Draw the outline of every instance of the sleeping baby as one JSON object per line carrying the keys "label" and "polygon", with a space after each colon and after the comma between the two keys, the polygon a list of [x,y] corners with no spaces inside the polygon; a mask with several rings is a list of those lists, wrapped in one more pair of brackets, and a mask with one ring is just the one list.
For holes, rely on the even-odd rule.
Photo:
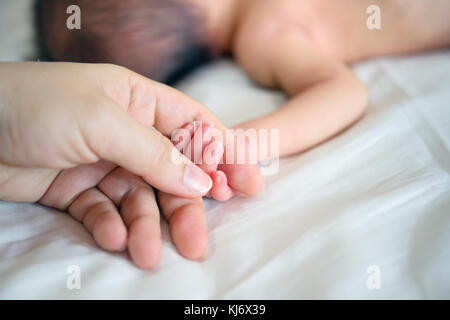
{"label": "sleeping baby", "polygon": [[[347,63],[378,55],[407,53],[448,46],[450,42],[450,2],[446,0],[313,0],[119,0],[99,1],[79,0],[47,0],[39,2],[40,20],[47,52],[54,60],[112,63],[122,65],[156,80],[171,83],[199,64],[223,54],[231,54],[252,80],[264,87],[282,89],[291,99],[271,113],[237,125],[239,129],[277,129],[279,133],[279,156],[295,154],[312,147],[334,136],[355,122],[363,115],[367,102],[367,94],[363,85],[347,65]],[[234,172],[220,159],[228,150],[222,141],[212,139],[202,142],[202,153],[207,146],[212,162],[202,167],[211,174],[214,184],[209,195],[224,202],[235,194],[236,180],[245,189],[255,189],[255,179],[237,179],[229,176]],[[65,27],[67,18],[66,7],[75,3],[81,7],[81,30],[69,30]],[[190,132],[208,130],[208,124],[196,125],[187,123],[184,129]],[[370,18],[379,19],[379,26],[374,29],[367,24]],[[374,5],[378,10],[379,17],[371,17],[368,8]],[[183,147],[187,146],[187,139],[182,140]],[[256,160],[265,160],[263,155]]]}

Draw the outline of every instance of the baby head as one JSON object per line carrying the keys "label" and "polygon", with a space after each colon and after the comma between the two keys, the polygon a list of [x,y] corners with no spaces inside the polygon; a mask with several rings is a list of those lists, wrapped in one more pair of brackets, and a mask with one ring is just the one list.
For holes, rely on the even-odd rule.
{"label": "baby head", "polygon": [[[124,66],[132,70],[158,81],[170,83],[210,57],[211,49],[207,39],[206,21],[201,7],[188,0],[113,0],[103,1],[81,0],[37,0],[37,7],[38,24],[44,49],[51,60],[63,61],[112,63]],[[66,13],[67,7],[74,4],[79,5],[81,13],[81,30],[69,30],[66,25],[66,21],[70,14]]]}

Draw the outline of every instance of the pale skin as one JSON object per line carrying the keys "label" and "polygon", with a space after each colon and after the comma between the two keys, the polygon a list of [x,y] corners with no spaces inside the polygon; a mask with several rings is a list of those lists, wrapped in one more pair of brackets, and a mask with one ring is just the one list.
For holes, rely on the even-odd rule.
{"label": "pale skin", "polygon": [[228,46],[242,67],[255,82],[265,87],[280,88],[292,98],[273,113],[236,125],[241,128],[280,128],[280,155],[284,156],[300,152],[326,140],[344,129],[361,117],[366,107],[367,97],[365,88],[345,63],[377,55],[407,53],[450,45],[450,27],[447,21],[450,3],[444,0],[430,2],[425,0],[395,0],[377,1],[382,13],[382,30],[370,31],[366,26],[366,8],[374,2],[367,0],[321,0],[309,1],[287,0],[274,1],[268,0],[252,0],[248,1],[238,1],[235,10],[239,10],[234,27],[235,31],[228,41]]}
{"label": "pale skin", "polygon": [[[246,0],[196,1],[205,9],[212,46],[219,52],[231,51],[240,65],[255,82],[265,87],[282,89],[291,99],[273,113],[235,125],[237,129],[280,129],[279,150],[280,156],[292,155],[312,147],[332,137],[352,124],[362,116],[367,104],[367,94],[365,88],[346,63],[379,55],[408,53],[450,46],[450,26],[449,22],[450,2],[446,0],[429,1],[425,0],[395,0],[375,1],[380,6],[382,21],[382,30],[371,31],[365,26],[368,15],[365,10],[375,2],[371,0],[318,0],[310,1],[288,0]],[[212,175],[214,184],[212,196],[218,200],[227,200],[235,194],[223,181],[217,183]]]}
{"label": "pale skin", "polygon": [[[205,214],[200,196],[206,193],[189,194],[179,185],[180,169],[165,167],[165,163],[153,163],[167,170],[167,175],[175,179],[160,183],[146,171],[153,154],[123,158],[131,154],[129,140],[111,132],[123,125],[130,133],[120,130],[124,137],[128,135],[151,137],[150,133],[128,120],[122,123],[114,115],[106,125],[100,114],[116,114],[119,105],[140,123],[147,126],[154,125],[167,136],[175,129],[197,120],[213,123],[220,131],[225,129],[203,106],[164,87],[157,86],[162,95],[157,100],[160,106],[149,111],[138,97],[147,96],[140,90],[131,90],[128,79],[142,79],[125,71],[100,69],[90,72],[65,72],[69,67],[61,65],[45,72],[28,66],[21,71],[9,66],[0,72],[2,101],[24,102],[21,107],[37,104],[33,94],[28,102],[27,88],[35,88],[41,82],[42,104],[53,115],[62,102],[70,101],[71,110],[84,110],[83,105],[103,101],[95,113],[60,113],[72,120],[76,114],[92,125],[80,131],[79,127],[53,126],[59,122],[48,122],[49,117],[38,118],[44,123],[38,126],[35,118],[25,118],[26,125],[12,128],[31,128],[28,135],[23,131],[13,136],[23,143],[20,149],[1,155],[1,199],[16,201],[37,201],[69,212],[84,223],[101,247],[113,251],[127,248],[133,261],[141,268],[152,268],[161,259],[161,242],[159,224],[159,212],[152,186],[165,191],[158,193],[160,209],[169,222],[173,241],[181,254],[190,259],[200,259],[206,253],[208,240]],[[427,6],[427,0],[379,1],[384,19],[382,31],[367,31],[365,10],[372,1],[360,0],[273,1],[267,0],[204,0],[213,45],[218,52],[231,51],[252,79],[262,86],[283,89],[292,99],[273,113],[236,126],[242,128],[280,129],[280,156],[294,154],[320,143],[348,127],[363,114],[367,99],[365,88],[344,63],[376,55],[406,53],[449,45],[450,34],[447,20],[448,0],[433,1],[433,6]],[[260,192],[264,184],[256,167],[221,164],[217,167],[202,168],[213,176],[214,183],[209,195],[224,202],[238,192],[251,195]],[[98,138],[98,132],[122,142],[120,148],[105,149],[102,143],[85,143]],[[72,73],[84,81],[73,83],[60,75]],[[20,144],[2,141],[1,151]],[[190,105],[181,112],[171,109],[177,105]],[[92,82],[102,84],[98,92],[93,90]],[[174,121],[165,122],[168,114],[177,116]],[[21,84],[14,90],[6,90],[12,83]],[[38,79],[26,86],[26,79]],[[92,115],[99,123],[87,121]],[[50,153],[41,153],[53,145]],[[131,96],[123,96],[123,92],[132,92]],[[218,173],[223,180],[215,178]],[[107,150],[121,150],[116,153]]]}
{"label": "pale skin", "polygon": [[[160,215],[153,187],[158,190],[160,209],[169,223],[172,238],[181,255],[191,259],[201,259],[206,252],[208,243],[205,213],[201,196],[209,192],[211,181],[207,174],[178,153],[167,136],[176,128],[195,120],[208,122],[221,130],[225,129],[206,107],[171,88],[148,79],[121,67],[110,65],[95,65],[64,63],[3,63],[0,67],[0,199],[8,201],[36,202],[62,210],[66,210],[86,227],[100,247],[110,251],[122,251],[127,249],[133,262],[141,268],[151,268],[160,262],[162,251]],[[231,182],[245,194],[257,193],[264,184],[257,166],[247,165],[243,168],[234,168],[245,177],[254,181],[258,188],[242,190],[242,181],[237,179]],[[184,161],[172,161],[173,152],[180,157]]]}

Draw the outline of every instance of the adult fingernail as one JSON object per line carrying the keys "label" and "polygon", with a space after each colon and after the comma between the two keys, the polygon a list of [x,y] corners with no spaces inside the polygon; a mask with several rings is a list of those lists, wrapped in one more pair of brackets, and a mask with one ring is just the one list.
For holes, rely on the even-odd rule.
{"label": "adult fingernail", "polygon": [[201,169],[195,165],[191,164],[187,164],[184,172],[183,183],[188,190],[195,192],[202,193],[206,193],[212,186],[212,181],[210,177]]}

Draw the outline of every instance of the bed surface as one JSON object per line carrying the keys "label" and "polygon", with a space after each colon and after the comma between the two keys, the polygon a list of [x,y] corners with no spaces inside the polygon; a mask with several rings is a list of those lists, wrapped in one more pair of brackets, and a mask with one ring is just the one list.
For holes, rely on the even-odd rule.
{"label": "bed surface", "polygon": [[[397,298],[450,298],[450,51],[445,50],[415,56],[377,59],[358,64],[353,68],[369,89],[370,103],[366,116],[353,127],[326,143],[308,152],[281,160],[278,174],[266,177],[265,191],[253,198],[238,197],[225,203],[206,200],[210,245],[208,254],[204,262],[191,262],[179,256],[171,242],[166,222],[162,220],[164,253],[161,264],[152,271],[144,271],[134,267],[125,254],[111,254],[100,250],[84,227],[64,213],[36,205],[0,202],[0,298],[65,298],[184,299],[219,298],[230,299],[363,298],[374,299]],[[209,106],[225,123],[230,125],[275,109],[286,99],[281,93],[262,89],[252,84],[232,61],[221,60],[200,70],[181,82],[178,88]],[[13,33],[0,32],[0,60],[27,60],[31,51],[27,43],[30,33],[18,31]],[[67,268],[73,264],[81,269],[81,290],[69,290],[66,286]],[[5,13],[5,3],[16,3],[15,11],[26,10],[29,1],[7,1],[0,3],[0,27],[11,27],[12,20]],[[381,287],[373,290],[370,283],[378,274]]]}

